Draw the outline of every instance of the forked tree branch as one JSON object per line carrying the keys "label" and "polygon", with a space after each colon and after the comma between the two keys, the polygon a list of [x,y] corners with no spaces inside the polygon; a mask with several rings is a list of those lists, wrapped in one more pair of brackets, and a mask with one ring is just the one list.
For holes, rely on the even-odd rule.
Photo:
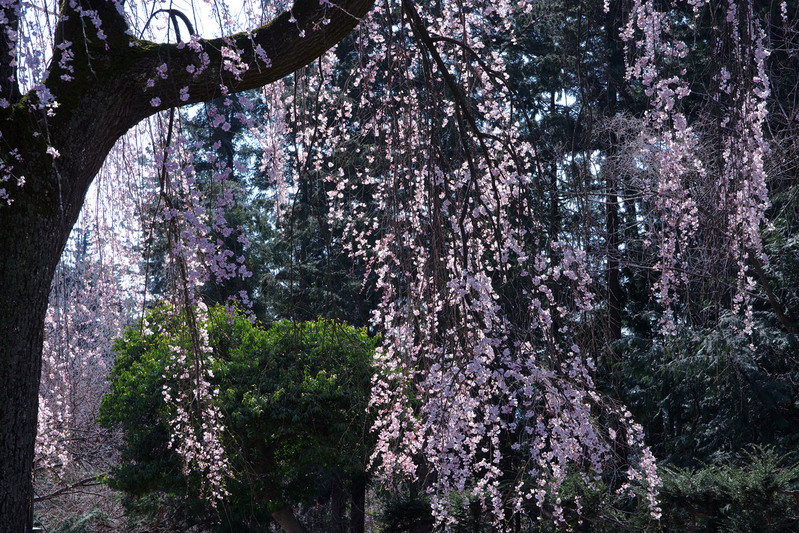
{"label": "forked tree branch", "polygon": [[[198,38],[194,44],[160,44],[134,38],[126,33],[127,27],[109,0],[83,0],[87,7],[101,12],[106,39],[98,40],[95,29],[88,26],[84,17],[70,15],[65,22],[60,23],[55,43],[70,41],[74,56],[75,80],[62,81],[58,72],[50,72],[47,85],[60,103],[69,105],[76,103],[95,88],[100,92],[105,87],[124,87],[124,100],[123,116],[126,129],[157,111],[210,100],[227,93],[234,93],[260,87],[278,80],[310,63],[336,44],[354,28],[373,5],[374,0],[297,0],[291,9],[284,12],[267,24],[251,31],[208,40]],[[52,69],[57,70],[60,53],[56,48]],[[106,19],[110,28],[105,30]]]}

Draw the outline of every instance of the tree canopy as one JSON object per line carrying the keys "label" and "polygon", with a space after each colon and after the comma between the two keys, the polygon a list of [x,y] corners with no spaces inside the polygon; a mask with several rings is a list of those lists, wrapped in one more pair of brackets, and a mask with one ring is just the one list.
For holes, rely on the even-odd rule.
{"label": "tree canopy", "polygon": [[2,173],[4,207],[0,210],[0,225],[4,228],[0,252],[0,332],[5,339],[0,360],[0,470],[0,528],[19,532],[26,524],[32,498],[31,483],[44,324],[50,285],[60,256],[92,182],[119,138],[135,125],[161,109],[203,101],[219,96],[268,84],[309,63],[345,36],[371,7],[372,1],[299,2],[267,24],[256,24],[252,31],[206,40],[194,35],[189,43],[157,43],[134,36],[145,28],[131,26],[139,6],[104,0],[32,4],[17,1],[3,2],[0,56],[0,119],[2,123]]}

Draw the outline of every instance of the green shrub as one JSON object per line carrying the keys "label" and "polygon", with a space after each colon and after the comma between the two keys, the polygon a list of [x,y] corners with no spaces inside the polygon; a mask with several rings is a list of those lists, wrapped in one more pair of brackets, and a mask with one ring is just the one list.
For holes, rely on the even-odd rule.
{"label": "green shrub", "polygon": [[[223,308],[213,308],[202,326],[207,332],[213,355],[211,390],[219,390],[215,399],[224,419],[223,442],[230,466],[225,486],[231,494],[223,503],[221,528],[239,529],[244,523],[251,532],[268,528],[270,512],[282,506],[312,501],[323,493],[333,477],[341,478],[363,471],[370,452],[366,409],[370,387],[372,357],[377,340],[360,330],[328,320],[300,323],[280,321],[266,331],[241,316],[230,316]],[[203,500],[199,473],[185,471],[182,459],[170,446],[170,420],[175,408],[164,401],[161,390],[173,379],[167,369],[170,345],[190,343],[182,317],[163,306],[147,313],[146,327],[129,328],[115,344],[117,358],[111,377],[111,391],[103,400],[99,418],[105,426],[123,431],[122,461],[109,478],[111,486],[137,497],[159,493],[172,502],[181,501],[185,523],[207,523],[217,519]]]}
{"label": "green shrub", "polygon": [[786,455],[778,456],[771,447],[754,447],[739,457],[737,463],[710,464],[697,469],[681,468],[666,468],[662,470],[663,485],[661,495],[664,512],[663,525],[672,531],[779,532],[799,532],[799,461]]}

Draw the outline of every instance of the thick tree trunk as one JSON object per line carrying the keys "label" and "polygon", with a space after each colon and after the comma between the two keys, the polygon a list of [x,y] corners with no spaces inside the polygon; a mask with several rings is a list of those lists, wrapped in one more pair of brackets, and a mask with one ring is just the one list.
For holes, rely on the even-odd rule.
{"label": "thick tree trunk", "polygon": [[[49,283],[44,272],[30,272],[22,265],[16,268],[0,269],[2,277],[0,303],[0,420],[0,446],[3,456],[0,472],[0,531],[12,533],[22,532],[26,525],[33,494],[30,482],[37,417],[37,404],[43,335],[43,325],[47,302],[47,291],[37,291],[34,285],[39,284],[48,287]],[[5,255],[9,247],[5,245],[0,248],[0,255]],[[11,283],[20,283],[21,287],[11,287]]]}
{"label": "thick tree trunk", "polygon": [[339,476],[336,476],[332,483],[330,496],[331,498],[331,519],[328,528],[328,533],[345,533],[345,518],[346,496],[343,481]]}
{"label": "thick tree trunk", "polygon": [[12,205],[0,210],[0,349],[0,532],[20,533],[28,528],[32,497],[31,474],[37,425],[39,384],[42,360],[43,328],[52,278],[71,226],[49,202]]}
{"label": "thick tree trunk", "polygon": [[[32,496],[31,474],[36,433],[44,322],[51,282],[62,251],[92,181],[115,142],[133,126],[158,110],[212,99],[225,90],[233,93],[266,85],[312,62],[351,31],[368,11],[374,0],[335,0],[323,3],[313,0],[300,0],[271,23],[252,32],[200,43],[209,62],[202,75],[191,75],[187,69],[198,57],[189,47],[145,42],[130,37],[116,3],[106,0],[82,0],[62,3],[63,15],[55,30],[56,45],[72,41],[70,65],[74,68],[73,80],[62,79],[59,64],[63,51],[55,48],[46,87],[59,103],[52,117],[37,109],[38,97],[32,93],[21,99],[17,86],[9,81],[16,69],[9,51],[15,43],[0,37],[0,96],[11,104],[0,109],[1,160],[11,171],[12,181],[2,182],[14,203],[0,206],[0,533],[21,533],[28,528]],[[221,49],[234,44],[248,68],[238,77],[225,70]],[[77,6],[98,14],[108,39],[100,42],[85,26],[84,18],[71,11]],[[165,64],[169,71],[168,81],[155,75],[156,68]],[[191,96],[184,102],[175,88],[187,86]],[[269,67],[255,51],[257,46],[269,59]],[[15,15],[7,15],[7,25],[17,25]],[[26,184],[19,188],[13,180],[24,176]],[[159,79],[152,88],[146,87],[147,78]],[[300,525],[286,531],[304,532]],[[150,102],[160,99],[161,104],[154,108]]]}

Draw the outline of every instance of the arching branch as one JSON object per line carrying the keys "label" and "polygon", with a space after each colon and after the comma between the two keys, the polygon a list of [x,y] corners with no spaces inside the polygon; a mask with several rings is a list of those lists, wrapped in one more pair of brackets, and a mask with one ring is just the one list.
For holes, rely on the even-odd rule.
{"label": "arching branch", "polygon": [[56,47],[47,86],[59,104],[54,117],[47,119],[51,145],[62,155],[57,162],[62,176],[69,176],[70,184],[61,184],[65,205],[77,214],[88,186],[116,140],[137,123],[160,110],[211,100],[221,95],[257,88],[278,80],[313,61],[337,43],[353,29],[372,6],[374,0],[300,0],[268,24],[252,31],[209,40],[199,39],[189,44],[159,44],[132,37],[113,0],[83,0],[79,7],[82,11],[93,10],[100,14],[105,37],[101,39],[87,16],[69,16],[56,28],[56,43],[69,42],[74,58],[69,62],[73,69],[72,79],[62,79],[58,67],[60,50]]}
{"label": "arching branch", "polygon": [[[123,35],[125,40],[107,48],[106,41],[76,42],[81,33],[62,24],[57,41],[72,40],[75,55],[87,50],[91,56],[76,77],[80,83],[61,82],[57,76],[50,76],[48,86],[59,101],[66,100],[74,93],[85,94],[87,87],[81,81],[92,78],[98,92],[109,86],[125,86],[125,121],[128,127],[159,110],[210,100],[227,92],[233,93],[260,87],[280,79],[311,62],[336,44],[354,28],[371,7],[375,0],[297,0],[293,7],[262,27],[246,32],[215,39],[198,39],[192,44],[158,44],[128,36],[120,25],[121,16],[113,10],[113,3],[105,0],[93,0],[88,3],[94,8],[96,4],[105,6],[104,13],[111,20],[116,39]],[[166,65],[166,77],[158,75],[156,70]],[[79,17],[69,17],[70,24],[80,24]],[[91,38],[91,32],[84,32]]]}
{"label": "arching branch", "polygon": [[[354,28],[373,4],[373,0],[342,0],[337,4],[323,5],[322,1],[309,0],[295,3],[293,9],[283,13],[268,24],[254,31],[206,41],[200,39],[201,54],[208,54],[207,65],[201,65],[199,54],[188,46],[164,45],[149,50],[142,62],[151,68],[164,63],[168,66],[170,78],[158,81],[155,87],[141,96],[148,106],[154,96],[162,100],[159,109],[208,100],[219,96],[225,91],[238,92],[259,87],[278,80],[311,62],[337,43]],[[245,67],[224,66],[227,58],[223,56],[223,49],[239,56],[232,61]],[[182,100],[176,88],[188,87],[188,99]],[[187,72],[187,67],[196,69],[194,73]]]}

